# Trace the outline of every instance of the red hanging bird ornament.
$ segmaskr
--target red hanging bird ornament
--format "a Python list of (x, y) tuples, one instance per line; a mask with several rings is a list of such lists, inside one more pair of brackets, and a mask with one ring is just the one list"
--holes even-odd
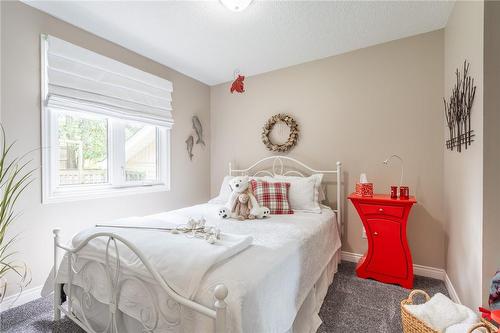
[(244, 87), (244, 82), (245, 76), (239, 74), (239, 70), (237, 73), (235, 70), (235, 76), (237, 75), (236, 79), (233, 82), (230, 89), (230, 92), (233, 93), (236, 91), (237, 93), (241, 93), (245, 92)]

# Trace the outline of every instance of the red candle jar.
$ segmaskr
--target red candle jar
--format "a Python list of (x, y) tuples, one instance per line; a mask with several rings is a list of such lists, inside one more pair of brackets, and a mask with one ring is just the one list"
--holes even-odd
[(407, 200), (409, 199), (409, 187), (407, 186), (400, 186), (399, 190), (400, 198), (400, 199)]
[(390, 196), (392, 199), (396, 199), (398, 196), (398, 187), (396, 186), (391, 186), (390, 189), (391, 189), (390, 192)]

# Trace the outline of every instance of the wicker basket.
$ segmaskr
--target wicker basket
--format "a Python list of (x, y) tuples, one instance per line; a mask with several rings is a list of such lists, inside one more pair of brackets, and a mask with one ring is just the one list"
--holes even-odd
[[(401, 313), (403, 332), (406, 333), (443, 333), (433, 329), (425, 323), (421, 321), (410, 313), (406, 308), (405, 305), (413, 304), (413, 297), (419, 294), (425, 296), (426, 302), (430, 300), (429, 295), (425, 291), (419, 290), (414, 290), (409, 294), (408, 298), (401, 301)], [(490, 333), (496, 333), (498, 329), (490, 323), (484, 320), (482, 322), (474, 325), (469, 329), (468, 333), (471, 333), (478, 328), (485, 328)]]
[(424, 291), (420, 290), (414, 290), (409, 294), (408, 298), (401, 301), (401, 314), (403, 330), (404, 333), (442, 333), (433, 329), (423, 322), (414, 316), (406, 309), (405, 305), (413, 304), (413, 297), (418, 294), (424, 295), (426, 302), (430, 300), (430, 296)]
[(475, 331), (476, 329), (481, 328), (486, 328), (488, 333), (497, 333), (498, 331), (498, 329), (491, 323), (483, 319), (480, 320), (483, 322), (476, 324), (469, 329), (468, 333), (471, 333)]

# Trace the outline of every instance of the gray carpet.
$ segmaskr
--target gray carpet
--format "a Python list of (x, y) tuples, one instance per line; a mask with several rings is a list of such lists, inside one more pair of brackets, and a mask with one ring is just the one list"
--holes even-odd
[[(385, 284), (372, 280), (361, 279), (355, 276), (355, 264), (342, 262), (332, 284), (329, 288), (320, 312), (320, 316), (323, 322), (317, 333), (343, 332), (398, 333), (402, 332), (400, 313), (400, 301), (408, 296), (409, 290), (398, 286)], [(449, 296), (444, 283), (439, 280), (415, 276), (414, 289), (423, 289), (431, 296), (438, 292)]]
[[(357, 332), (398, 333), (402, 331), (401, 326), (399, 308), (400, 301), (408, 295), (408, 290), (392, 285), (383, 284), (375, 281), (356, 278), (354, 271), (355, 264), (344, 262), (339, 267), (339, 271), (335, 276), (333, 283), (330, 287), (320, 312), (323, 323), (317, 333), (344, 332)], [(77, 325), (65, 318), (56, 323), (52, 323), (52, 298), (42, 298), (16, 308), (11, 309), (0, 314), (0, 332), (11, 333), (38, 333), (45, 332), (84, 333)], [(444, 283), (438, 280), (415, 276), (414, 288), (426, 290), (430, 295), (438, 292), (447, 293)]]

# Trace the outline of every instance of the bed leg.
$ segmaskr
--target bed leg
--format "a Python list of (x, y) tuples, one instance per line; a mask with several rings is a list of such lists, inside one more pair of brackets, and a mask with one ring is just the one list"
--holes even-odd
[(59, 237), (60, 229), (53, 229), (54, 241), (54, 264), (53, 271), (54, 293), (54, 318), (53, 316), (54, 321), (60, 320), (61, 316), (61, 309), (60, 311), (61, 299), (62, 285), (57, 283), (58, 259), (58, 251)]
[(55, 285), (54, 294), (54, 315), (53, 317), (54, 321), (57, 321), (61, 319), (61, 311), (59, 307), (60, 305), (61, 307), (62, 294), (61, 296), (62, 286), (61, 284), (57, 284)]
[(222, 284), (215, 286), (214, 295), (216, 299), (215, 304), (216, 313), (215, 326), (215, 333), (226, 333), (226, 309), (227, 305), (225, 299), (228, 294), (228, 290), (226, 286)]

